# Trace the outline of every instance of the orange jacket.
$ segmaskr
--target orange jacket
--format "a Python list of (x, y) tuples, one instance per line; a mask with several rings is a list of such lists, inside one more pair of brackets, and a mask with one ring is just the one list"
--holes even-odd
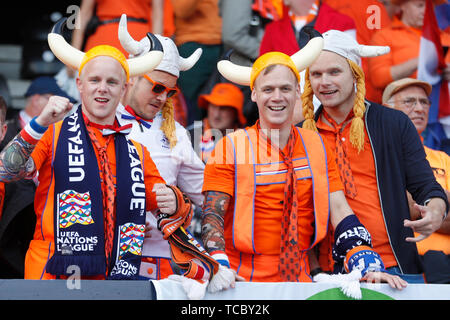
[[(26, 255), (25, 260), (25, 279), (54, 279), (54, 276), (45, 272), (46, 265), (47, 261), (51, 258), (54, 252), (54, 187), (55, 181), (53, 177), (54, 173), (52, 163), (57, 157), (55, 154), (62, 122), (60, 122), (48, 128), (44, 136), (40, 139), (31, 155), (39, 172), (39, 184), (36, 191), (35, 198), (36, 227), (34, 236)], [(144, 167), (144, 181), (146, 188), (146, 200), (147, 210), (153, 210), (157, 208), (155, 195), (152, 191), (154, 183), (166, 183), (161, 177), (155, 165), (148, 154), (148, 151), (140, 144), (134, 143), (141, 160), (145, 158), (143, 156), (146, 152)], [(107, 150), (108, 157), (114, 178), (116, 176), (115, 145), (109, 142)], [(99, 130), (96, 130), (96, 137), (103, 146), (105, 143), (105, 139)], [(99, 169), (100, 165), (98, 151), (94, 147), (97, 158)]]
[[(224, 222), (226, 250), (232, 268), (249, 281), (264, 282), (282, 281), (278, 273), (280, 247), (281, 219), (283, 208), (284, 181), (286, 180), (286, 166), (274, 148), (266, 148), (265, 143), (261, 143), (257, 125), (243, 130), (239, 130), (223, 138), (217, 145), (206, 166), (203, 191), (213, 190), (227, 193), (234, 197), (225, 215)], [(310, 281), (307, 251), (321, 240), (326, 234), (329, 218), (329, 193), (343, 189), (333, 157), (329, 157), (325, 147), (317, 133), (297, 128), (293, 131), (297, 137), (293, 159), (297, 177), (299, 230), (299, 245), (302, 252), (302, 272), (299, 281)]]

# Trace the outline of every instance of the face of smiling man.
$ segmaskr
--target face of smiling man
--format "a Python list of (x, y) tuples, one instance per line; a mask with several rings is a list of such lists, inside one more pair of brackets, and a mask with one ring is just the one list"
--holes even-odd
[(259, 117), (261, 128), (269, 129), (279, 129), (287, 126), (289, 129), (291, 124), (296, 100), (300, 98), (300, 87), (295, 76), (290, 68), (283, 65), (274, 65), (268, 67), (259, 74), (255, 81), (251, 96), (253, 102), (257, 102), (259, 113)]
[(79, 90), (82, 102), (83, 113), (87, 116), (89, 120), (95, 123), (105, 125), (109, 125), (113, 124), (115, 116), (115, 111), (119, 103), (127, 88), (126, 75), (125, 71), (119, 62), (113, 58), (108, 56), (99, 56), (87, 62), (83, 69), (81, 74), (77, 79), (77, 86)]
[(349, 112), (353, 107), (355, 96), (355, 92), (354, 88), (355, 80), (349, 64), (345, 58), (335, 53), (328, 51), (322, 51), (319, 56), (319, 58), (309, 67), (309, 75), (311, 86), (315, 95), (320, 101), (325, 108), (333, 108), (337, 107)]

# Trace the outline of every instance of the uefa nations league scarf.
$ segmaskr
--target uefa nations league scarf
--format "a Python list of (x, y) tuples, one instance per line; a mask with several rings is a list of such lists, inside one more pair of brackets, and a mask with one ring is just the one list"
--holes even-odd
[(52, 164), (55, 182), (54, 197), (54, 233), (55, 249), (54, 254), (47, 264), (46, 271), (57, 276), (73, 274), (73, 266), (78, 267), (82, 276), (105, 275), (107, 279), (136, 279), (139, 274), (140, 260), (144, 238), (145, 220), (145, 189), (143, 167), (138, 153), (133, 143), (124, 134), (115, 134), (114, 140), (116, 155), (116, 223), (114, 227), (114, 242), (110, 261), (106, 261), (104, 245), (104, 222), (101, 183), (96, 155), (85, 124), (80, 106), (76, 112), (69, 116), (63, 121), (56, 148), (54, 160)]

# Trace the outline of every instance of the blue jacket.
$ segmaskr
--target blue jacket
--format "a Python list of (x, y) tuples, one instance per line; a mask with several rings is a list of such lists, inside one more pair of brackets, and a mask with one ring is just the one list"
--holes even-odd
[[(446, 203), (448, 212), (447, 196), (443, 189), (436, 181), (425, 154), (423, 146), (418, 133), (410, 119), (403, 112), (379, 105), (375, 103), (366, 101), (365, 123), (374, 157), (379, 195), (382, 213), (390, 243), (399, 268), (404, 273), (423, 273), (422, 267), (415, 243), (405, 241), (405, 237), (414, 237), (412, 229), (403, 226), (404, 219), (410, 219), (409, 208), (405, 190), (409, 191), (416, 202), (423, 205), (426, 200), (435, 197), (442, 198)], [(315, 114), (316, 122), (323, 109), (322, 105)]]

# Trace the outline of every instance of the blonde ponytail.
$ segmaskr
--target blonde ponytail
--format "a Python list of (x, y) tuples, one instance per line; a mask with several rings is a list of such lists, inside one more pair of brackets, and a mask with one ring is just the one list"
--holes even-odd
[(366, 91), (365, 86), (364, 74), (361, 68), (356, 63), (351, 60), (347, 59), (353, 74), (356, 80), (356, 96), (353, 109), (354, 117), (351, 124), (350, 131), (350, 141), (353, 147), (357, 149), (359, 154), (364, 148), (364, 140), (365, 136), (364, 125), (364, 115), (366, 108), (364, 99)]
[(318, 131), (315, 123), (314, 116), (314, 112), (313, 97), (314, 93), (312, 89), (311, 84), (309, 80), (309, 68), (307, 68), (305, 72), (305, 79), (304, 90), (301, 96), (302, 102), (303, 115), (305, 119), (303, 123), (302, 128), (308, 129), (314, 131)]

